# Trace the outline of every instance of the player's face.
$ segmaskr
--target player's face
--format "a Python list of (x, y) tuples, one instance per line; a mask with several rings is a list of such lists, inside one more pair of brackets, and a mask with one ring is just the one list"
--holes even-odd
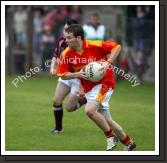
[(95, 16), (91, 16), (91, 22), (95, 27), (99, 22), (99, 17)]
[(73, 33), (70, 33), (64, 32), (64, 37), (65, 35), (67, 45), (71, 48), (76, 49), (76, 48), (78, 45), (78, 41), (79, 41), (78, 37), (74, 37)]

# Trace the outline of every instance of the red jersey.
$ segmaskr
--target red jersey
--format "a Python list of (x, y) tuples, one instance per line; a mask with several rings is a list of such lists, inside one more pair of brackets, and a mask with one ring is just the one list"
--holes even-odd
[[(118, 46), (118, 44), (112, 41), (99, 41), (93, 40), (95, 41), (89, 40), (84, 40), (83, 43), (82, 51), (80, 52), (77, 51), (68, 47), (64, 50), (61, 56), (60, 62), (58, 66), (58, 68), (57, 75), (61, 77), (67, 73), (68, 72), (75, 72), (79, 71), (83, 68), (89, 63), (94, 61), (98, 61), (102, 59), (107, 60), (107, 55), (111, 53), (111, 50), (117, 46)], [(105, 76), (99, 81), (98, 82), (94, 82), (87, 80), (81, 79), (81, 83), (83, 87), (85, 93), (89, 92), (93, 87), (99, 84), (102, 84), (110, 88), (114, 89), (115, 85), (115, 82), (113, 70), (110, 68), (111, 69), (107, 69)]]

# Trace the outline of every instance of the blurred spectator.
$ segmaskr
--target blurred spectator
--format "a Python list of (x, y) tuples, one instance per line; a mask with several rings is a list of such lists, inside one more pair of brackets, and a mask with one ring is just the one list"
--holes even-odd
[(68, 16), (68, 11), (67, 6), (53, 6), (53, 7), (47, 14), (45, 18), (44, 25), (48, 25), (52, 27), (52, 31), (54, 35), (56, 38), (62, 33), (62, 29), (64, 25), (67, 20), (69, 15)]
[(45, 61), (51, 59), (52, 57), (53, 51), (54, 53), (54, 48), (55, 38), (52, 32), (52, 27), (48, 25), (45, 25), (44, 28), (44, 32), (41, 39), (41, 43), (42, 57), (42, 68), (44, 72), (46, 70)]
[(16, 47), (19, 49), (25, 48), (26, 47), (27, 39), (27, 27), (28, 15), (26, 9), (22, 6), (16, 6), (16, 10), (14, 14), (14, 29), (16, 36)]
[(152, 20), (156, 19), (155, 18), (155, 6), (153, 6), (147, 5), (146, 7), (145, 5), (145, 10), (147, 18), (147, 19)]
[(57, 23), (56, 21), (57, 25), (55, 29), (54, 28), (55, 32), (54, 33), (57, 39), (60, 35), (61, 35), (63, 31), (64, 25), (68, 19), (69, 17), (68, 9), (67, 6), (60, 6), (58, 12), (57, 19)]
[(57, 30), (55, 30), (57, 26), (58, 17), (57, 19), (58, 15), (58, 7), (57, 6), (53, 6), (53, 7), (46, 15), (44, 21), (44, 26), (50, 26), (52, 28), (53, 32), (53, 33)]
[(142, 81), (142, 77), (148, 67), (148, 65), (147, 61), (148, 55), (146, 52), (147, 47), (149, 46), (147, 42), (147, 38), (149, 38), (148, 31), (146, 15), (144, 11), (144, 7), (142, 6), (136, 6), (136, 16), (132, 19), (132, 23), (133, 41), (133, 46), (136, 54), (135, 57), (135, 61), (134, 61), (136, 65), (136, 72), (140, 80), (141, 79)]
[(147, 34), (148, 32), (147, 36), (149, 36), (145, 39), (147, 39), (147, 46), (146, 53), (149, 57), (151, 54), (153, 48), (154, 50), (155, 44), (155, 7), (153, 6), (146, 6), (145, 8), (147, 23)]
[(34, 40), (33, 39), (34, 43), (34, 50), (35, 56), (41, 56), (40, 43), (43, 30), (43, 25), (44, 19), (43, 14), (43, 10), (39, 8), (38, 8), (36, 9), (35, 9), (33, 22), (34, 30), (34, 38), (33, 36)]
[(69, 15), (70, 19), (78, 20), (77, 21), (81, 23), (82, 19), (82, 11), (79, 5), (73, 5), (75, 6), (71, 6), (70, 13), (69, 12), (70, 17)]
[(97, 13), (93, 13), (90, 17), (90, 23), (83, 25), (83, 27), (85, 34), (85, 39), (100, 40), (104, 40), (105, 38), (106, 33), (106, 29), (104, 25), (100, 24), (100, 17)]
[(44, 13), (46, 13), (50, 11), (53, 6), (49, 5), (50, 6), (46, 5), (34, 5), (30, 7), (34, 10), (38, 9), (42, 9)]
[(63, 25), (63, 23), (65, 20), (66, 18), (67, 20), (68, 15), (68, 11), (67, 6), (61, 6), (59, 9), (58, 15), (58, 19)]

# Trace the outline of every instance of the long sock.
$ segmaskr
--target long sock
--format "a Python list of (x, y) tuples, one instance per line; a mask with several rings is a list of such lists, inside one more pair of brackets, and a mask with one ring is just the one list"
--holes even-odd
[(124, 139), (120, 140), (122, 143), (122, 144), (127, 145), (132, 144), (133, 143), (131, 139), (127, 134)]
[(58, 131), (62, 130), (62, 124), (63, 114), (63, 110), (62, 105), (53, 105), (54, 114), (55, 122), (55, 129), (60, 130)]
[(114, 135), (112, 129), (111, 128), (109, 131), (104, 132), (104, 134), (105, 134), (107, 138), (115, 136), (115, 133)]

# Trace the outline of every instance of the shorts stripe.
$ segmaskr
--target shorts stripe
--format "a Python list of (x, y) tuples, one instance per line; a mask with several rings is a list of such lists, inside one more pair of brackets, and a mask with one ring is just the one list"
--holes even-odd
[(102, 103), (102, 102), (104, 99), (109, 89), (109, 86), (103, 84), (99, 92), (97, 98), (96, 96), (96, 100), (100, 103)]

